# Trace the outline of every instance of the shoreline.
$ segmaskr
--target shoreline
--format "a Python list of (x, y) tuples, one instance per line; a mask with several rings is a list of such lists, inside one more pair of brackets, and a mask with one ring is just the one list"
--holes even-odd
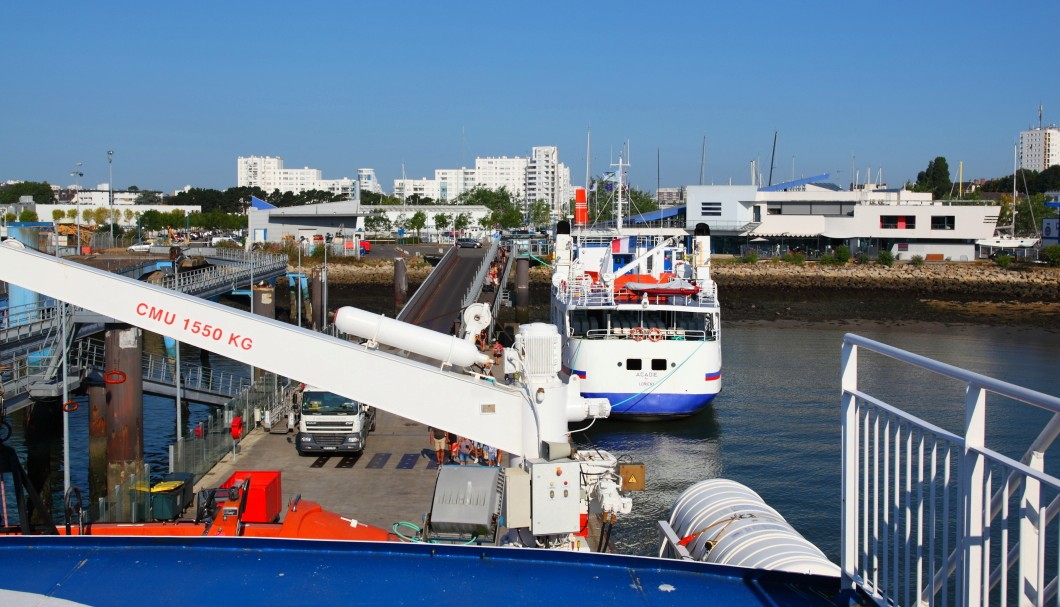
[[(797, 265), (772, 262), (746, 264), (722, 261), (712, 264), (712, 275), (718, 285), (724, 323), (748, 322), (847, 323), (856, 321), (894, 323), (922, 322), (1032, 328), (1052, 332), (1060, 331), (1060, 268), (1021, 266), (1004, 269), (991, 262), (933, 263), (920, 266), (898, 264), (890, 268), (873, 265), (822, 266), (818, 264)], [(341, 289), (378, 290), (381, 296), (393, 290), (393, 262), (386, 259), (358, 265), (329, 265), (330, 281)], [(540, 265), (530, 270), (531, 318), (547, 318), (550, 283), (550, 269)], [(433, 268), (413, 258), (407, 270), (411, 289), (417, 287)]]

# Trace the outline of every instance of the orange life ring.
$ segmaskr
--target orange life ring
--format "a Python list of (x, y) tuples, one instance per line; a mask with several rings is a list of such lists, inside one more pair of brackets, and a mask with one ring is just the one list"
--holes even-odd
[(119, 370), (113, 370), (104, 374), (104, 383), (113, 385), (123, 383), (126, 381), (127, 377), (125, 373)]
[(649, 330), (647, 334), (647, 338), (652, 342), (659, 342), (663, 337), (663, 333), (658, 327), (654, 327)]
[(76, 401), (71, 400), (66, 402), (62, 404), (62, 411), (67, 413), (71, 413), (77, 410), (79, 405)]
[(631, 329), (630, 334), (631, 338), (635, 341), (640, 341), (644, 339), (646, 335), (646, 332), (644, 328), (639, 326)]

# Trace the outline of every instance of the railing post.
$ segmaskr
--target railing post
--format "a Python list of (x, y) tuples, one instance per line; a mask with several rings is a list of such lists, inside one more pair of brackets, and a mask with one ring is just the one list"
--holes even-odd
[(842, 590), (852, 590), (856, 574), (857, 552), (857, 525), (858, 483), (857, 457), (858, 431), (856, 398), (853, 393), (857, 388), (857, 346), (844, 340), (841, 353), (842, 429), (841, 471), (841, 506), (842, 510), (841, 525), (841, 567), (842, 573), (841, 586)]
[[(1042, 590), (1040, 583), (1040, 567), (1038, 550), (1041, 519), (1040, 515), (1041, 501), (1040, 480), (1027, 475), (1020, 507), (1019, 564), (1019, 606), (1038, 605)], [(1034, 450), (1027, 466), (1041, 472), (1044, 468), (1043, 453)]]
[(963, 530), (962, 546), (963, 558), (958, 570), (957, 590), (959, 594), (957, 604), (972, 606), (983, 604), (984, 598), (982, 594), (984, 575), (983, 558), (984, 540), (984, 500), (985, 460), (978, 450), (985, 446), (986, 390), (969, 383), (966, 394), (965, 437), (961, 463), (961, 482), (960, 486), (962, 526)]

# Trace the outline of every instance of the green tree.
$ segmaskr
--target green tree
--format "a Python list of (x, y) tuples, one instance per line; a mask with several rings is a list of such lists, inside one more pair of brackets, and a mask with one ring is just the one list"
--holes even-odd
[(52, 219), (57, 222), (65, 218), (66, 214), (63, 210), (57, 209), (52, 209)]
[(530, 224), (538, 228), (548, 226), (551, 222), (551, 206), (547, 201), (539, 200), (534, 202), (530, 205), (529, 216)]
[(1049, 245), (1044, 247), (1043, 247), (1039, 253), (1039, 258), (1051, 267), (1060, 267), (1060, 245)]
[(55, 202), (55, 195), (50, 185), (46, 182), (23, 182), (7, 185), (0, 185), (0, 205), (9, 206), (17, 204), (22, 196), (32, 196), (34, 203), (39, 204), (51, 204)]
[(140, 225), (143, 230), (155, 231), (163, 229), (165, 225), (163, 218), (163, 214), (157, 210), (150, 210), (143, 212), (140, 218)]
[(18, 222), (38, 222), (38, 216), (36, 212), (28, 209), (24, 209), (19, 213), (18, 218)]
[(420, 237), (422, 229), (426, 226), (427, 220), (427, 215), (423, 210), (418, 211), (409, 218), (406, 223), (406, 227), (415, 231), (418, 239)]
[(471, 223), (471, 217), (469, 213), (461, 213), (454, 218), (453, 226), (455, 230), (459, 232), (464, 232)]
[(376, 210), (364, 218), (365, 230), (369, 232), (377, 233), (390, 232), (392, 229), (392, 223), (383, 211)]
[(929, 162), (927, 169), (918, 173), (917, 181), (913, 191), (922, 192), (932, 192), (934, 199), (941, 199), (949, 197), (952, 187), (952, 183), (947, 161), (944, 157), (940, 156)]
[(433, 216), (434, 224), (436, 228), (440, 231), (445, 232), (451, 224), (452, 220), (452, 216), (450, 214), (442, 213), (438, 213)]
[(403, 204), (401, 200), (395, 197), (386, 195), (381, 193), (361, 191), (361, 203), (364, 205), (396, 205)]
[(143, 191), (137, 195), (134, 205), (156, 205), (161, 204), (160, 192), (148, 191)]
[(65, 214), (67, 218), (73, 219), (76, 220), (77, 218), (77, 209), (75, 208), (71, 208), (73, 209), (68, 209)]

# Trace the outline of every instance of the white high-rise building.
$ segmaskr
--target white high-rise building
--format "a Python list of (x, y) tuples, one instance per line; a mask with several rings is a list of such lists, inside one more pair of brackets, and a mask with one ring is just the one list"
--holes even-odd
[(285, 169), (281, 157), (267, 157), (252, 156), (237, 158), (237, 187), (258, 187), (268, 193), (274, 191), (300, 193), (310, 190), (321, 190), (345, 196), (353, 199), (358, 197), (357, 182), (348, 178), (324, 180), (320, 170), (307, 167), (300, 169)]
[(1054, 125), (1039, 127), (1020, 132), (1019, 165), (1021, 169), (1033, 170), (1040, 172), (1054, 165), (1060, 165), (1060, 129)]
[(570, 169), (558, 161), (559, 154), (556, 145), (546, 147), (534, 147), (526, 168), (526, 200), (530, 202), (543, 201), (548, 202), (553, 210), (557, 211), (573, 198), (573, 189), (570, 182)]
[(382, 187), (377, 178), (374, 169), (370, 168), (362, 168), (358, 170), (358, 185), (361, 192), (370, 192), (382, 194), (384, 193)]
[(475, 173), (476, 185), (493, 190), (503, 187), (509, 192), (514, 200), (522, 200), (525, 196), (527, 158), (513, 157), (486, 157), (475, 159)]
[(409, 179), (395, 179), (394, 184), (394, 197), (404, 200), (416, 195), (420, 199), (430, 198), (433, 201), (440, 201), (440, 190), (438, 180), (425, 178), (415, 179)]
[(547, 201), (554, 211), (558, 211), (573, 198), (573, 187), (570, 182), (570, 169), (558, 160), (559, 155), (557, 146), (533, 147), (530, 157), (476, 157), (474, 169), (436, 169), (434, 179), (395, 179), (394, 184), (394, 196), (403, 199), (416, 194), (440, 203), (451, 202), (463, 193), (478, 187), (494, 190), (504, 187), (511, 195), (513, 200), (522, 202)]

